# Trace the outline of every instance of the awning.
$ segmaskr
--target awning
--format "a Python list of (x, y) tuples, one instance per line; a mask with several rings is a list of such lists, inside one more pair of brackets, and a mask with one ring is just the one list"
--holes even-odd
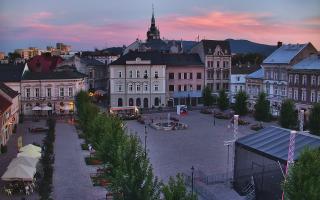
[(36, 172), (36, 168), (23, 165), (17, 165), (12, 168), (8, 169), (7, 170), (3, 175), (1, 178), (2, 180), (9, 181), (19, 180), (24, 181), (32, 181), (34, 176)]
[(173, 98), (185, 98), (192, 97), (190, 98), (197, 97), (202, 97), (202, 92), (200, 91), (181, 91), (179, 92), (174, 92), (173, 94)]
[(34, 167), (35, 168), (39, 160), (40, 159), (28, 157), (17, 157), (19, 158), (14, 158), (10, 163), (7, 168), (9, 169), (13, 168), (18, 165), (23, 165), (31, 167)]
[(25, 146), (24, 146), (19, 149), (20, 152), (29, 151), (36, 151), (40, 153), (41, 151), (41, 147), (36, 146), (36, 145), (29, 144)]
[(52, 110), (52, 107), (48, 106), (44, 106), (43, 108), (42, 106), (42, 110), (47, 111)]
[(36, 106), (31, 109), (34, 111), (38, 111), (42, 110), (42, 108), (38, 106)]
[(41, 157), (41, 153), (40, 153), (36, 151), (26, 151), (18, 153), (17, 157), (28, 157), (35, 158), (39, 158)]
[(107, 94), (107, 92), (102, 90), (97, 90), (93, 93), (96, 95), (102, 95), (102, 96), (106, 94)]
[(67, 110), (65, 111), (73, 110), (73, 106), (67, 105), (64, 106), (60, 108), (63, 110)]

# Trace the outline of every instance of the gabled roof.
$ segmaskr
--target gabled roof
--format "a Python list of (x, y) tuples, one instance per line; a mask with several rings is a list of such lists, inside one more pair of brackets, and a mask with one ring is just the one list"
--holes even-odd
[(63, 60), (60, 56), (42, 55), (39, 55), (32, 57), (27, 63), (30, 71), (37, 72), (50, 72), (54, 70), (58, 64), (62, 63), (63, 61)]
[(305, 43), (307, 44), (291, 44), (283, 45), (275, 51), (263, 61), (263, 64), (289, 64), (293, 58), (301, 52), (309, 43)]
[[(282, 162), (286, 162), (288, 155), (288, 149), (290, 137), (290, 132), (291, 130), (273, 126), (263, 129), (253, 134), (248, 135), (237, 140), (235, 144), (239, 145), (248, 150), (265, 156), (270, 158), (276, 161), (278, 160)], [(300, 133), (296, 135), (295, 141), (295, 145), (294, 160), (297, 160), (300, 154), (306, 147), (313, 148), (320, 148), (320, 137), (309, 134), (304, 133)]]
[(312, 55), (306, 58), (300, 62), (296, 64), (293, 66), (293, 70), (320, 70), (320, 54), (318, 55)]
[(164, 63), (168, 66), (204, 66), (204, 64), (202, 63), (200, 58), (198, 54), (162, 54), (162, 59), (163, 57)]
[(232, 65), (231, 68), (231, 74), (249, 74), (254, 72), (258, 70), (259, 68), (260, 70), (260, 66), (258, 65), (246, 65), (242, 64), (244, 65)]
[(0, 90), (7, 94), (8, 96), (12, 98), (16, 97), (19, 93), (18, 92), (13, 90), (2, 82), (0, 82)]
[[(213, 54), (215, 50), (215, 48), (219, 45), (221, 48), (224, 54), (230, 55), (231, 53), (229, 42), (230, 41), (220, 40), (202, 40), (201, 42), (203, 45), (204, 54)], [(227, 52), (227, 53), (224, 52), (228, 51)]]
[(24, 69), (24, 65), (22, 64), (17, 65), (11, 64), (0, 64), (0, 81), (3, 82), (19, 82), (21, 81), (22, 75)]
[(2, 113), (7, 110), (12, 104), (12, 103), (3, 96), (0, 94), (0, 114), (4, 114)]
[(23, 76), (22, 80), (45, 80), (64, 79), (78, 79), (86, 77), (86, 75), (76, 71), (56, 71), (48, 73), (40, 72), (34, 72), (26, 71)]
[(247, 78), (256, 79), (263, 79), (264, 77), (264, 70), (265, 69), (261, 68), (260, 69), (248, 75), (247, 74)]
[(132, 51), (122, 56), (115, 61), (110, 64), (111, 65), (125, 65), (126, 63), (126, 61), (134, 61), (138, 58), (140, 58), (142, 60), (150, 60), (152, 65), (156, 65), (156, 64), (160, 65), (165, 64), (163, 60), (160, 52), (156, 51), (139, 52), (135, 51)]

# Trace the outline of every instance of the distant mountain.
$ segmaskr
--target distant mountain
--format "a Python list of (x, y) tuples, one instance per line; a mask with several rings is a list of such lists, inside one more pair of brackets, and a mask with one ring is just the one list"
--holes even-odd
[(263, 55), (267, 57), (268, 56), (277, 48), (276, 44), (275, 46), (270, 45), (262, 44), (257, 43), (246, 40), (241, 40), (227, 39), (229, 42), (232, 54), (233, 53), (244, 53), (242, 54), (251, 53), (258, 53)]
[(117, 55), (121, 55), (123, 53), (124, 49), (124, 47), (109, 47), (111, 48), (102, 49), (101, 51), (106, 53), (107, 52), (111, 54)]

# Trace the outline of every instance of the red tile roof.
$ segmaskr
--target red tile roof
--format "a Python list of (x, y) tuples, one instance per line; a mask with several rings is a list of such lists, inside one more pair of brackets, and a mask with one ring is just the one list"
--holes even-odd
[(27, 62), (30, 71), (35, 72), (50, 72), (54, 70), (58, 64), (59, 64), (64, 60), (59, 56), (42, 55), (38, 55), (33, 57)]
[(1, 95), (0, 96), (0, 114), (1, 114), (7, 110), (12, 104), (11, 102)]

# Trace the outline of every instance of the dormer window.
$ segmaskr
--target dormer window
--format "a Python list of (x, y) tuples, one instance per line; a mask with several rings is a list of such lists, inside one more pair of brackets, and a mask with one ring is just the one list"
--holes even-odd
[(136, 62), (140, 62), (141, 60), (141, 58), (137, 57), (136, 60)]

